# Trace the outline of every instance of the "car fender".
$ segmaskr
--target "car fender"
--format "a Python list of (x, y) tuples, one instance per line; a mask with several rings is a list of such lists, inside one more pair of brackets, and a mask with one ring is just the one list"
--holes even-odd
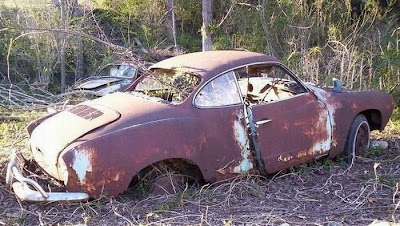
[[(339, 93), (314, 87), (311, 88), (320, 101), (324, 102), (328, 110), (332, 117), (332, 127), (333, 131), (332, 136), (333, 144), (329, 156), (334, 157), (341, 153), (344, 149), (351, 123), (358, 114), (367, 114), (366, 116), (371, 124), (374, 123), (377, 125), (370, 128), (383, 130), (389, 119), (394, 106), (393, 103), (393, 98), (388, 94), (376, 91), (344, 91)], [(368, 114), (372, 112), (379, 112), (380, 116), (379, 123), (377, 118), (374, 119)]]
[[(68, 191), (84, 191), (95, 197), (101, 195), (103, 189), (108, 191), (108, 195), (116, 195), (125, 191), (128, 187), (133, 177), (144, 168), (154, 163), (168, 159), (186, 159), (196, 164), (201, 170), (207, 168), (204, 165), (204, 154), (202, 150), (205, 144), (205, 134), (200, 134), (196, 129), (196, 125), (190, 117), (178, 117), (176, 118), (169, 118), (125, 128), (82, 143), (69, 150), (62, 153), (61, 157), (66, 164), (68, 175), (68, 180), (66, 180), (66, 186)], [(208, 173), (202, 171), (203, 175)], [(83, 136), (80, 140), (85, 139)]]

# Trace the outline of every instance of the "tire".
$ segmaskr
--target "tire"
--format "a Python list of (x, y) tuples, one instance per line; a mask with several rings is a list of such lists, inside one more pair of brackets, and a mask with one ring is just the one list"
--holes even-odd
[(345, 147), (344, 152), (346, 158), (347, 156), (347, 160), (350, 164), (353, 160), (354, 156), (359, 155), (365, 150), (369, 147), (370, 141), (370, 127), (368, 121), (364, 115), (360, 114), (355, 117), (350, 127)]
[(137, 185), (141, 184), (140, 188), (145, 190), (145, 194), (154, 196), (175, 194), (180, 193), (189, 188), (198, 186), (202, 180), (201, 177), (201, 173), (199, 169), (193, 165), (179, 161), (167, 160), (162, 162), (156, 163), (148, 167), (143, 170), (135, 177), (131, 183), (135, 184), (135, 187), (138, 188)]

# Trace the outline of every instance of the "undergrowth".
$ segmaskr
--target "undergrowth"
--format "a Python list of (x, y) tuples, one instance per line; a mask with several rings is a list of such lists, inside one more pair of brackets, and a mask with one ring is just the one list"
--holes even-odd
[(30, 111), (19, 111), (7, 112), (3, 110), (0, 113), (0, 117), (5, 117), (4, 120), (0, 120), (0, 165), (7, 161), (10, 153), (13, 149), (19, 149), (23, 150), (28, 148), (29, 144), (28, 139), (28, 135), (26, 131), (26, 126), (32, 121), (44, 115), (46, 113), (43, 111), (34, 110)]

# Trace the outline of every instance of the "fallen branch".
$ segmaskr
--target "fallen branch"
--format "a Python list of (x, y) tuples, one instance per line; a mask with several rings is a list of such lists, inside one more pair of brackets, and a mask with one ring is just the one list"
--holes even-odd
[(11, 116), (0, 116), (0, 121), (21, 121), (23, 120), (19, 117)]

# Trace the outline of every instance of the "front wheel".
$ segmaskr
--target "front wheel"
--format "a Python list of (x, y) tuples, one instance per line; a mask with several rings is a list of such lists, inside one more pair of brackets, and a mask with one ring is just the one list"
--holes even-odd
[(361, 154), (361, 153), (369, 147), (370, 141), (370, 127), (366, 118), (364, 115), (357, 115), (353, 121), (350, 127), (349, 133), (347, 139), (345, 148), (344, 153), (346, 156), (349, 163), (353, 161), (354, 156)]

